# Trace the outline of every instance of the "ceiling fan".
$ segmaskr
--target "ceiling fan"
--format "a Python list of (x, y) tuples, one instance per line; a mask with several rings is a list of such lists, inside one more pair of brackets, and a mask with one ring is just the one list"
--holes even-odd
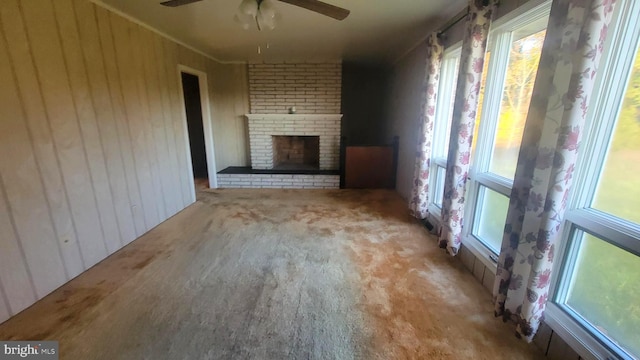
[[(338, 20), (343, 20), (350, 14), (349, 10), (316, 0), (276, 0), (278, 1), (286, 3), (306, 9)], [(161, 3), (161, 5), (172, 7), (176, 7), (196, 2), (203, 1), (201, 0), (169, 0)], [(256, 0), (259, 6), (262, 0)]]

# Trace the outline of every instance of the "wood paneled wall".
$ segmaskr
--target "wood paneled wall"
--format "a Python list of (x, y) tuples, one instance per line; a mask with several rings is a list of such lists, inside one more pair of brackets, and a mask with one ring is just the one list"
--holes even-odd
[[(210, 84), (216, 146), (216, 156), (220, 165), (246, 162), (245, 142), (237, 120), (248, 111), (246, 65), (222, 65), (85, 0), (1, 0), (0, 5), (0, 322), (17, 313), (192, 203), (195, 199), (189, 187), (192, 177), (188, 160), (188, 143), (177, 66), (181, 64), (206, 72)], [(227, 133), (233, 133), (239, 144), (224, 143)]]
[(250, 112), (249, 108), (249, 94), (247, 65), (241, 64), (221, 64), (210, 60), (207, 64), (207, 70), (209, 82), (209, 90), (212, 101), (212, 119), (213, 135), (216, 151), (216, 166), (218, 171), (231, 166), (250, 166), (250, 161), (248, 130), (248, 122), (244, 115)]

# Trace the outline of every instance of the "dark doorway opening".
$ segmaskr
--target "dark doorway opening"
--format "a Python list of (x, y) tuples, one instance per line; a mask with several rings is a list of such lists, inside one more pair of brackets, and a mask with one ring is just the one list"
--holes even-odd
[(181, 75), (185, 105), (186, 116), (187, 120), (190, 149), (194, 179), (196, 183), (196, 187), (208, 187), (208, 173), (203, 121), (201, 98), (199, 82), (199, 78), (194, 75), (182, 72)]

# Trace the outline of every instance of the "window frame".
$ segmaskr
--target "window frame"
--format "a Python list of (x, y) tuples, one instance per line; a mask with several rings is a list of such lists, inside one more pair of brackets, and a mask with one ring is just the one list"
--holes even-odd
[(451, 88), (457, 86), (457, 74), (461, 53), (462, 42), (458, 42), (445, 50), (443, 54), (438, 91), (438, 96), (436, 102), (436, 111), (434, 119), (434, 129), (432, 147), (432, 157), (430, 167), (430, 174), (434, 174), (429, 178), (429, 212), (433, 214), (441, 214), (442, 208), (441, 206), (442, 198), (439, 205), (436, 198), (439, 192), (437, 186), (440, 179), (443, 184), (445, 180), (439, 178), (438, 167), (446, 172), (448, 150), (446, 146), (451, 126), (452, 116), (452, 110), (449, 105), (455, 98), (455, 94)]
[(467, 206), (465, 206), (465, 226), (463, 232), (463, 244), (495, 274), (497, 270), (497, 261), (499, 254), (493, 251), (490, 246), (476, 235), (480, 196), (484, 187), (510, 198), (513, 181), (490, 171), (490, 163), (499, 120), (507, 68), (509, 63), (509, 56), (513, 39), (513, 33), (520, 29), (549, 16), (551, 5), (551, 0), (533, 0), (493, 22), (490, 33), (487, 51), (491, 53), (491, 58), (488, 64), (484, 96), (480, 118), (475, 150), (467, 181)]
[(615, 358), (632, 359), (631, 355), (595, 330), (593, 326), (562, 304), (567, 298), (580, 241), (573, 240), (576, 231), (583, 231), (626, 251), (640, 256), (640, 224), (634, 224), (591, 207), (592, 202), (606, 159), (632, 71), (633, 62), (640, 49), (640, 24), (637, 20), (640, 15), (640, 2), (624, 0), (619, 2), (611, 23), (594, 89), (602, 89), (592, 96), (592, 105), (588, 110), (583, 141), (583, 148), (578, 158), (573, 189), (565, 216), (564, 227), (551, 280), (549, 299), (545, 313), (546, 323), (584, 358), (588, 359), (603, 358)]

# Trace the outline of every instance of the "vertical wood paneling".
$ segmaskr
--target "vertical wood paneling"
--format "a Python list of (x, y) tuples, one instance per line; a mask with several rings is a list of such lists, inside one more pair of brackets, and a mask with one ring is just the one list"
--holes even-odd
[(485, 270), (485, 267), (482, 261), (476, 260), (474, 263), (474, 267), (472, 272), (475, 278), (481, 283), (483, 282), (483, 278)]
[(104, 152), (96, 118), (96, 113), (88, 82), (88, 78), (81, 47), (75, 17), (75, 13), (70, 0), (55, 0), (54, 6), (64, 57), (65, 68), (68, 73), (71, 91), (82, 136), (81, 137), (88, 163), (99, 216), (104, 235), (104, 241), (109, 255), (122, 247), (119, 228), (116, 217), (112, 194), (106, 167)]
[[(220, 97), (211, 95), (212, 107), (220, 106), (224, 111), (215, 115), (217, 123), (233, 130), (221, 133), (240, 140), (246, 136), (236, 120), (247, 111), (246, 69), (242, 65), (222, 66), (85, 0), (1, 0), (0, 5), (0, 153), (0, 302), (0, 322), (20, 311), (194, 201), (184, 111), (179, 85), (178, 64), (205, 71)], [(237, 158), (237, 145), (232, 140), (229, 151)], [(225, 76), (224, 81), (216, 83), (215, 76)], [(224, 154), (226, 148), (217, 146), (216, 151)]]
[(135, 164), (133, 151), (129, 129), (127, 124), (129, 120), (124, 104), (124, 96), (122, 92), (122, 87), (120, 83), (120, 75), (116, 61), (114, 40), (110, 20), (110, 12), (101, 8), (94, 8), (95, 15), (100, 34), (100, 40), (107, 76), (113, 110), (116, 121), (119, 138), (119, 145), (121, 149), (130, 202), (130, 207), (136, 231), (136, 237), (140, 236), (146, 232), (142, 204), (139, 181)]
[[(163, 38), (165, 59), (167, 66), (169, 90), (170, 90), (172, 106), (172, 126), (175, 136), (176, 148), (178, 156), (179, 168), (179, 174), (181, 179), (182, 205), (186, 206), (191, 203), (191, 195), (189, 189), (189, 183), (193, 178), (192, 173), (185, 173), (185, 169), (190, 169), (190, 164), (187, 166), (187, 155), (185, 151), (188, 149), (188, 144), (185, 143), (184, 124), (184, 105), (181, 100), (179, 83), (180, 79), (177, 71), (178, 61), (177, 53), (178, 45)], [(172, 82), (171, 78), (175, 79)]]
[[(147, 88), (147, 97), (149, 104), (150, 115), (152, 132), (154, 140), (154, 151), (158, 159), (158, 178), (161, 190), (161, 194), (170, 194), (176, 188), (172, 181), (170, 164), (171, 164), (168, 150), (167, 138), (165, 130), (165, 120), (163, 114), (165, 110), (164, 99), (161, 93), (157, 67), (155, 45), (153, 39), (153, 34), (147, 29), (139, 28), (140, 41), (145, 45), (142, 49)], [(162, 201), (164, 216), (165, 218), (175, 213), (174, 197), (170, 196), (162, 196)]]
[[(236, 80), (233, 90), (232, 100), (234, 104), (233, 111), (228, 117), (235, 120), (236, 133), (235, 137), (237, 141), (234, 163), (250, 164), (250, 153), (248, 135), (248, 123), (243, 115), (250, 112), (249, 85), (247, 65), (243, 64), (235, 64), (233, 73)], [(221, 149), (222, 154), (226, 152), (225, 149)], [(223, 119), (228, 118), (223, 116)]]
[[(175, 136), (172, 125), (172, 114), (171, 110), (172, 106), (171, 100), (169, 83), (173, 78), (168, 78), (167, 65), (163, 51), (162, 38), (153, 35), (154, 58), (156, 63), (156, 69), (159, 81), (158, 88), (161, 94), (162, 112), (163, 122), (162, 126), (166, 137), (166, 142), (168, 154), (165, 160), (168, 164), (170, 169), (179, 169), (178, 153), (176, 147)], [(183, 202), (181, 192), (175, 190), (183, 188), (180, 175), (178, 171), (171, 171), (167, 175), (172, 191), (168, 192), (167, 196), (171, 198), (169, 203), (173, 205), (169, 215), (175, 214), (182, 208)]]
[(10, 313), (6, 300), (1, 296), (4, 292), (1, 282), (0, 283), (0, 323), (3, 323), (2, 322), (10, 317)]
[(79, 246), (74, 223), (72, 217), (59, 163), (37, 77), (35, 68), (21, 15), (16, 1), (2, 2), (2, 10), (3, 28), (6, 38), (14, 73), (19, 90), (20, 99), (26, 118), (36, 156), (40, 175), (43, 180), (49, 207), (57, 235), (57, 239), (69, 277), (75, 277), (85, 269)]
[[(3, 294), (0, 294), (1, 298), (6, 298), (8, 309), (11, 315), (21, 311), (36, 300), (36, 294), (34, 290), (20, 244), (13, 227), (12, 220), (10, 215), (3, 185), (0, 180), (0, 243), (2, 247), (2, 251), (0, 251), (0, 282), (2, 285)], [(0, 316), (0, 323), (3, 319)]]
[(467, 247), (463, 244), (460, 248), (459, 257), (462, 262), (465, 266), (470, 272), (473, 272), (474, 266), (476, 259), (473, 253), (467, 249)]
[[(169, 147), (172, 152), (175, 169), (183, 169), (183, 156), (178, 145), (178, 138), (179, 134), (176, 134), (174, 124), (179, 113), (175, 107), (179, 104), (177, 100), (180, 96), (176, 93), (177, 89), (177, 78), (175, 74), (177, 64), (174, 64), (170, 55), (168, 41), (163, 38), (157, 38), (157, 57), (163, 59), (159, 70), (161, 71), (161, 84), (166, 95), (166, 103), (165, 124), (166, 132), (168, 137)], [(186, 189), (188, 184), (185, 181), (186, 177), (181, 170), (180, 172), (174, 172), (174, 181), (182, 191), (174, 193), (176, 205), (179, 207), (186, 205), (183, 189)]]
[[(0, 161), (0, 172), (9, 207), (11, 211), (18, 237), (25, 254), (27, 264), (32, 276), (32, 280), (38, 297), (42, 297), (65, 282), (67, 278), (52, 222), (47, 202), (21, 105), (4, 41), (0, 49), (0, 110)], [(3, 11), (10, 1), (3, 1)], [(15, 257), (23, 254), (10, 254)], [(2, 239), (3, 245), (8, 240)]]
[(38, 77), (58, 154), (65, 184), (70, 203), (72, 215), (75, 221), (80, 247), (86, 268), (90, 267), (106, 257), (107, 251), (97, 206), (95, 193), (84, 148), (66, 69), (54, 16), (53, 7), (51, 1), (21, 1), (28, 38), (32, 51)]
[(549, 345), (553, 331), (545, 322), (542, 322), (532, 342), (546, 355)]
[[(141, 28), (138, 24), (127, 23), (130, 39), (132, 46), (133, 64), (133, 69), (136, 74), (136, 82), (140, 103), (139, 102), (142, 117), (142, 121), (140, 121), (142, 137), (149, 165), (149, 174), (151, 182), (146, 185), (151, 188), (153, 196), (153, 203), (156, 209), (158, 216), (158, 220), (165, 218), (164, 198), (162, 192), (160, 177), (158, 156), (154, 144), (156, 140), (151, 124), (152, 121), (149, 100), (149, 92), (146, 74), (144, 54), (144, 49), (149, 45), (144, 43), (140, 34)], [(149, 227), (153, 227), (159, 223), (159, 221)]]
[(579, 360), (580, 356), (560, 337), (557, 333), (553, 332), (549, 344), (546, 355), (549, 359), (554, 360)]
[(107, 174), (110, 183), (117, 220), (123, 245), (136, 238), (136, 233), (131, 211), (129, 195), (127, 187), (127, 179), (124, 171), (123, 156), (114, 115), (113, 104), (109, 90), (96, 19), (93, 6), (85, 0), (74, 0), (76, 18), (80, 36), (80, 47), (83, 51), (93, 102), (107, 166)]
[(198, 70), (205, 71), (206, 61), (204, 57), (200, 56), (192, 51), (181, 46), (177, 46), (177, 59), (179, 63)]
[(110, 13), (109, 17), (113, 34), (114, 43), (118, 45), (116, 49), (116, 62), (120, 77), (120, 83), (127, 117), (136, 173), (137, 173), (142, 201), (142, 211), (145, 223), (145, 233), (159, 222), (158, 212), (155, 203), (151, 169), (143, 125), (144, 119), (141, 106), (141, 98), (138, 87), (137, 80), (140, 73), (135, 71), (134, 66), (135, 62), (133, 54), (133, 48), (131, 43), (130, 28), (131, 23), (116, 15)]
[(495, 274), (487, 267), (485, 267), (482, 283), (486, 290), (487, 290), (491, 295), (493, 291), (493, 287), (495, 280)]
[[(230, 166), (245, 166), (249, 165), (248, 137), (247, 122), (243, 114), (249, 113), (248, 84), (246, 64), (218, 64), (211, 61), (207, 66), (208, 72), (212, 74), (209, 78), (210, 99), (212, 110), (213, 133), (216, 150), (216, 164), (218, 171)], [(235, 94), (245, 94), (239, 97)]]

